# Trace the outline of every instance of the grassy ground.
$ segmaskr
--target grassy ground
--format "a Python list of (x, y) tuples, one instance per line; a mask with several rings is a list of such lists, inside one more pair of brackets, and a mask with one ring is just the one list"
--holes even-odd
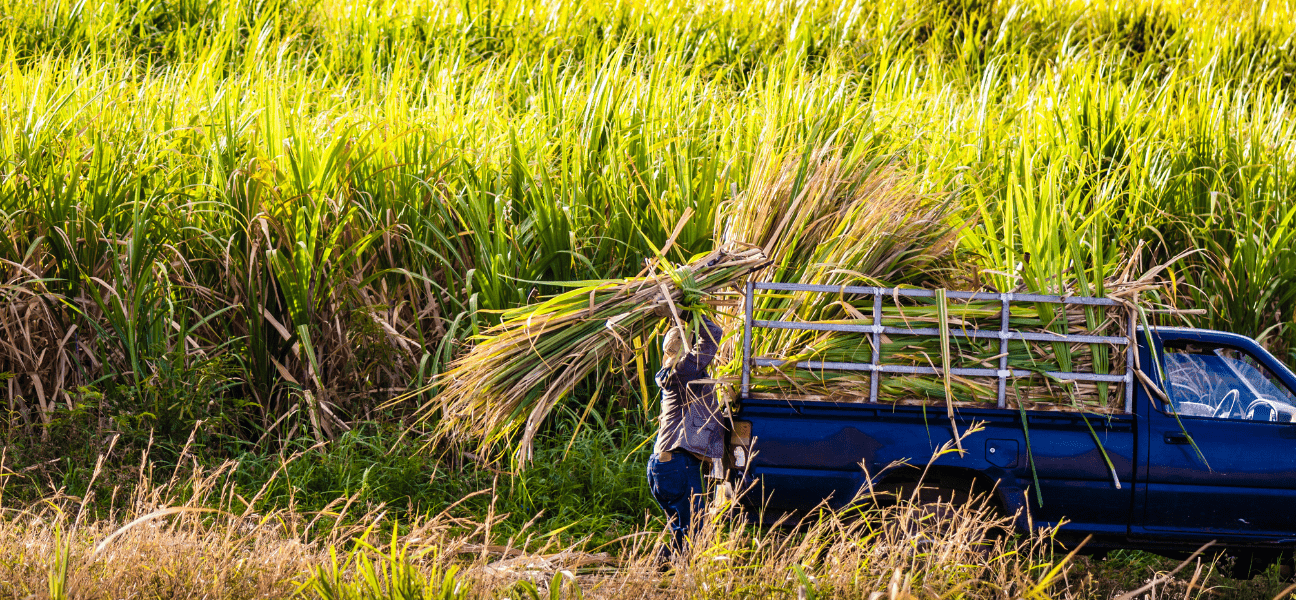
[(1108, 599), (1143, 588), (1138, 597), (1272, 598), (1287, 586), (1274, 570), (1247, 582), (1230, 580), (1211, 555), (1182, 563), (1140, 552), (1115, 552), (1103, 558), (1071, 556), (1047, 546), (1048, 531), (1034, 538), (996, 539), (986, 533), (1006, 523), (989, 511), (970, 506), (931, 518), (930, 509), (910, 505), (810, 517), (797, 528), (758, 529), (746, 524), (738, 508), (714, 504), (694, 552), (668, 573), (656, 570), (650, 560), (664, 539), (660, 517), (644, 510), (650, 503), (641, 474), (642, 459), (602, 430), (540, 439), (537, 467), (514, 477), (468, 463), (417, 455), (373, 431), (345, 436), (332, 449), (302, 447), (275, 458), (252, 454), (214, 465), (187, 451), (178, 465), (148, 456), (102, 461), (65, 488), (43, 491), (32, 471), (14, 476), (3, 485), (5, 516), (0, 521), (0, 597), (99, 598), (400, 598), (537, 597), (856, 598), (878, 593), (887, 598), (927, 597)]
[[(347, 561), (357, 532), (393, 527), (419, 548), (513, 543), (531, 553), (613, 551), (618, 561), (641, 561), (649, 549), (622, 546), (657, 532), (640, 472), (651, 409), (633, 365), (616, 366), (579, 389), (576, 398), (603, 397), (587, 415), (578, 401), (561, 408), (533, 468), (521, 475), (450, 447), (424, 450), (409, 415), (422, 398), (384, 404), (402, 391), (426, 382), (499, 311), (553, 290), (546, 282), (637, 273), (686, 210), (695, 211), (668, 256), (674, 261), (713, 247), (729, 206), (770, 171), (828, 144), (860, 161), (889, 163), (925, 196), (954, 203), (950, 226), (961, 227), (954, 261), (932, 276), (953, 286), (1050, 291), (1063, 280), (1102, 281), (1129, 256), (1148, 266), (1197, 250), (1171, 264), (1166, 302), (1207, 312), (1173, 319), (1257, 336), (1280, 357), (1296, 358), (1296, 195), (1291, 3), (1232, 2), (839, 1), (568, 2), (529, 0), (375, 2), (209, 0), (75, 2), (0, 0), (0, 370), (3, 380), (3, 596), (87, 594), (282, 596), (311, 581), (302, 592), (334, 598), (329, 577), (312, 575), (333, 542)], [(801, 575), (822, 577), (825, 595), (995, 595), (950, 583), (975, 577), (1040, 582), (1055, 555), (1015, 555), (1010, 570), (993, 553), (955, 556), (885, 549), (880, 561), (777, 545), (781, 537), (726, 525), (706, 548), (756, 547), (731, 569), (683, 569), (670, 577), (607, 575), (620, 593), (759, 596), (769, 587), (796, 596)], [(1096, 563), (1077, 558), (1049, 596), (1107, 597), (1175, 566), (1139, 553)], [(109, 565), (94, 557), (93, 543), (154, 508), (189, 504), (227, 512), (176, 515), (127, 530), (142, 553)], [(1183, 596), (1272, 597), (1276, 583), (1235, 584), (1208, 577), (1190, 585), (1193, 565), (1161, 588)], [(487, 566), (502, 555), (485, 550), (461, 560), (462, 579), (496, 591)], [(185, 579), (179, 575), (215, 556), (232, 580)], [(406, 556), (423, 577), (444, 578), (453, 561), (441, 553), (432, 561)], [(274, 515), (275, 535), (250, 536), (246, 518)], [(549, 593), (556, 568), (546, 568), (535, 593)], [(238, 557), (266, 558), (243, 571)]]
[[(21, 442), (7, 446), (3, 501), (10, 507), (32, 506), (49, 497), (69, 496), (86, 499), (86, 518), (112, 518), (115, 500), (135, 493), (144, 477), (188, 480), (199, 472), (230, 471), (224, 484), (245, 498), (258, 497), (257, 511), (289, 506), (298, 511), (317, 513), (343, 500), (369, 511), (378, 506), (393, 521), (402, 522), (452, 509), (456, 517), (480, 519), (495, 514), (494, 535), (501, 541), (528, 528), (530, 533), (555, 536), (556, 543), (594, 548), (641, 528), (648, 517), (645, 508), (656, 507), (648, 493), (643, 471), (650, 448), (640, 443), (651, 433), (635, 427), (630, 433), (585, 427), (574, 439), (571, 435), (575, 419), (564, 419), (539, 446), (535, 465), (517, 474), (483, 464), (470, 453), (421, 451), (421, 443), (399, 439), (399, 431), (372, 423), (361, 424), (327, 445), (306, 438), (284, 441), (270, 451), (251, 448), (223, 459), (195, 444), (168, 451), (159, 447), (137, 448), (118, 444), (103, 457), (71, 457), (51, 463), (25, 460)], [(183, 485), (169, 491), (186, 500), (194, 491)]]

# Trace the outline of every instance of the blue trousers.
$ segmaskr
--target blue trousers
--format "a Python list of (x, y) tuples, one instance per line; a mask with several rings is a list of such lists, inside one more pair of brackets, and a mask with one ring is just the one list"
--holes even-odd
[(670, 462), (662, 462), (657, 455), (650, 457), (647, 468), (647, 476), (651, 493), (666, 515), (668, 527), (674, 536), (670, 554), (681, 551), (686, 548), (694, 524), (693, 516), (701, 512), (705, 505), (706, 490), (702, 476), (702, 461), (683, 451), (674, 451)]

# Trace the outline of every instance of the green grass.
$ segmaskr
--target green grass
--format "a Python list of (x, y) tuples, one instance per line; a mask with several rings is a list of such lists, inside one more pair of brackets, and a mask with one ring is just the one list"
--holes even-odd
[(277, 421), (324, 439), (372, 416), (374, 403), (440, 371), (466, 335), (497, 319), (494, 313), (554, 289), (539, 282), (635, 274), (686, 208), (697, 211), (671, 252), (675, 260), (709, 248), (720, 205), (757, 176), (757, 159), (831, 143), (857, 156), (898, 161), (926, 194), (955, 194), (972, 224), (962, 231), (957, 279), (1002, 288), (1052, 289), (1060, 279), (1099, 282), (1130, 255), (1151, 267), (1187, 249), (1207, 250), (1173, 265), (1172, 303), (1209, 309), (1200, 323), (1259, 336), (1282, 355), (1294, 346), (1292, 156), (1290, 6), (1252, 10), (1216, 3), (1091, 6), (953, 1), (938, 3), (755, 3), (556, 5), (542, 10), (523, 2), (366, 4), (271, 2), (11, 4), (0, 22), (0, 148), (5, 310), (14, 341), (0, 358), (11, 379), (9, 429), (49, 426), (63, 406), (89, 402), (95, 410), (182, 438), (195, 420), (253, 440)]
[[(274, 452), (255, 447), (223, 452), (196, 444), (187, 449), (152, 447), (148, 453), (150, 476), (156, 481), (193, 481), (235, 464), (221, 484), (246, 499), (256, 498), (254, 509), (266, 512), (285, 506), (304, 513), (348, 513), (341, 508), (350, 507), (348, 521), (383, 513), (385, 526), (443, 514), (460, 519), (482, 519), (489, 514), (495, 517), (491, 542), (551, 541), (558, 546), (590, 550), (642, 529), (648, 523), (661, 528), (661, 515), (644, 509), (654, 507), (643, 472), (652, 445), (643, 443), (653, 432), (640, 426), (610, 428), (597, 412), (577, 431), (578, 416), (567, 411), (537, 439), (535, 464), (518, 474), (485, 465), (471, 454), (453, 450), (431, 453), (422, 450), (422, 444), (401, 438), (393, 426), (363, 422), (325, 447), (308, 438), (279, 441)], [(102, 457), (76, 455), (6, 478), (0, 500), (7, 506), (23, 506), (60, 494), (89, 499), (88, 516), (111, 519), (116, 503), (139, 488), (141, 449), (120, 446)], [(20, 441), (7, 447), (8, 465), (41, 464)], [(204, 491), (180, 486), (175, 490), (176, 502), (187, 502)]]
[[(353, 498), (360, 505), (388, 504), (387, 512), (397, 521), (449, 511), (457, 516), (504, 515), (494, 533), (501, 542), (515, 536), (543, 538), (553, 534), (558, 541), (591, 549), (644, 526), (645, 508), (654, 506), (643, 473), (651, 447), (635, 448), (652, 432), (640, 430), (614, 432), (601, 426), (586, 427), (572, 435), (576, 417), (560, 418), (551, 432), (540, 439), (533, 467), (516, 474), (487, 468), (460, 452), (429, 456), (417, 446), (371, 430), (343, 435), (326, 451), (307, 452), (274, 476), (282, 463), (279, 456), (250, 453), (237, 457), (241, 464), (236, 477), (238, 488), (252, 493), (271, 480), (264, 497), (267, 506), (297, 505), (304, 510), (320, 510), (338, 498)], [(287, 451), (306, 449), (304, 443)]]

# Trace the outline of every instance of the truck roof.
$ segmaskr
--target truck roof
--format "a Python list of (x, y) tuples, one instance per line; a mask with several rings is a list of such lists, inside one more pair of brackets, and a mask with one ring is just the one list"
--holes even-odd
[[(1247, 336), (1230, 332), (1210, 329), (1175, 326), (1152, 326), (1150, 331), (1161, 333), (1169, 333), (1192, 334), (1202, 336), (1202, 341), (1216, 341), (1244, 342), (1248, 345), (1257, 344), (1255, 340)], [(1141, 326), (1136, 328), (1137, 333), (1147, 330)]]

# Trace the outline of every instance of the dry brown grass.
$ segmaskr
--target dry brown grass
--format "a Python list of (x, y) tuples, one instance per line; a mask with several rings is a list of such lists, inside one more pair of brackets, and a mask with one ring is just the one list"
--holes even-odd
[[(828, 513), (799, 529), (760, 531), (735, 524), (733, 512), (715, 514), (702, 529), (697, 550), (669, 574), (657, 571), (650, 559), (663, 536), (651, 529), (632, 537), (614, 552), (589, 554), (555, 547), (527, 548), (523, 540), (511, 540), (515, 545), (482, 545), (486, 527), (442, 517), (411, 524), (394, 547), (380, 543), (385, 528), (317, 528), (317, 537), (305, 532), (322, 516), (287, 513), (240, 516), (179, 508), (137, 516), (143, 506), (94, 523), (76, 523), (74, 499), (62, 498), (7, 515), (0, 525), (0, 597), (133, 598), (273, 598), (294, 596), (300, 583), (311, 583), (338, 566), (342, 585), (358, 578), (356, 557), (400, 556), (425, 577), (435, 577), (456, 565), (462, 586), (484, 596), (530, 584), (545, 592), (557, 581), (580, 587), (585, 597), (794, 597), (802, 586), (828, 596), (868, 597), (877, 591), (887, 597), (966, 595), (973, 597), (1047, 597), (1057, 577), (1039, 573), (1044, 563), (1038, 539), (1017, 550), (1001, 540), (983, 549), (975, 545), (989, 529), (1005, 524), (982, 510), (952, 511), (952, 517), (937, 525), (923, 520), (926, 513), (911, 506), (852, 520)], [(355, 549), (359, 539), (368, 539), (376, 547)], [(367, 515), (368, 525), (377, 525), (381, 515)], [(131, 517), (147, 519), (134, 525), (125, 524)], [(329, 551), (341, 553), (336, 563)]]
[[(732, 502), (714, 502), (701, 524), (694, 549), (668, 572), (659, 571), (652, 559), (666, 536), (651, 526), (589, 553), (558, 545), (542, 531), (503, 539), (491, 532), (500, 515), (463, 519), (452, 510), (398, 525), (386, 517), (385, 506), (361, 506), (344, 497), (320, 512), (259, 508), (259, 493), (246, 498), (235, 492), (230, 478), (238, 463), (155, 481), (146, 461), (134, 493), (100, 490), (110, 499), (107, 515), (93, 520), (83, 508), (95, 500), (57, 494), (21, 509), (7, 509), (0, 521), (0, 598), (279, 598), (299, 595), (328, 598), (433, 597), (434, 582), (450, 582), (446, 597), (523, 597), (529, 590), (547, 596), (555, 585), (563, 597), (616, 598), (861, 597), (898, 599), (911, 597), (1042, 598), (1068, 595), (1061, 585), (1067, 563), (1049, 555), (1047, 534), (1019, 540), (993, 536), (1010, 522), (984, 505), (957, 507), (902, 502), (892, 507), (840, 512), (823, 509), (797, 523), (761, 529), (748, 525), (744, 508)], [(401, 582), (412, 583), (423, 595), (403, 595)]]

